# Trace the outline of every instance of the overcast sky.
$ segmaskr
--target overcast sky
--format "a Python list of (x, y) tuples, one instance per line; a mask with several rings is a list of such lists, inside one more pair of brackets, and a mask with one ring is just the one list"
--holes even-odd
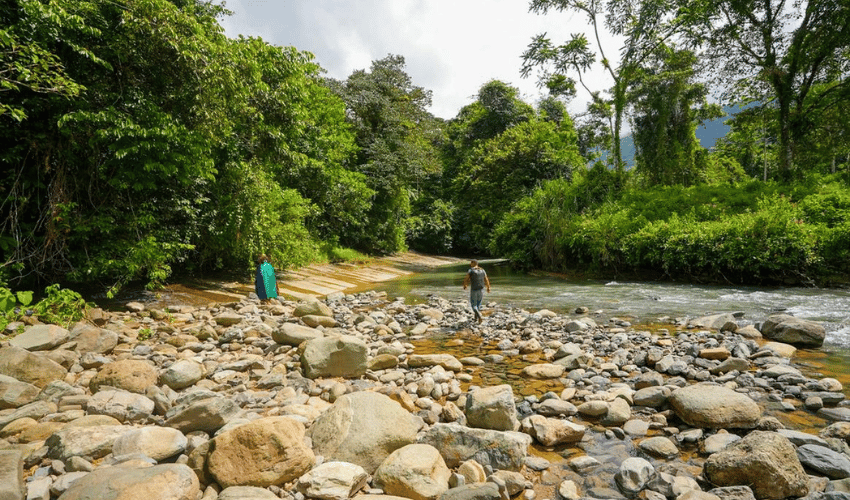
[[(534, 35), (547, 32), (556, 43), (565, 42), (572, 33), (587, 31), (586, 17), (575, 14), (551, 12), (545, 15), (529, 13), (527, 0), (226, 0), (226, 7), (235, 13), (221, 22), (228, 36), (257, 36), (274, 45), (295, 47), (300, 50), (312, 52), (329, 77), (344, 79), (357, 69), (368, 70), (372, 61), (397, 53), (405, 58), (407, 72), (415, 85), (433, 91), (433, 104), (429, 111), (436, 116), (448, 119), (455, 117), (460, 108), (474, 101), (478, 89), (489, 80), (498, 79), (520, 89), (523, 100), (534, 105), (541, 96), (534, 76), (524, 79), (520, 77), (521, 56)], [(580, 95), (570, 106), (570, 113), (583, 111), (585, 97)], [(610, 86), (597, 68), (598, 79), (591, 82), (601, 88)], [(616, 48), (610, 49), (615, 56)]]

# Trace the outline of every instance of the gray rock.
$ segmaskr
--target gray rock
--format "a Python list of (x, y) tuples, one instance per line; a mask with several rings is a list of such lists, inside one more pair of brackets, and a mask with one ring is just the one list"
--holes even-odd
[(25, 497), (25, 484), (23, 474), (23, 466), (24, 462), (21, 450), (10, 449), (0, 450), (0, 498), (11, 500), (23, 500)]
[(797, 448), (796, 453), (801, 463), (805, 466), (832, 479), (842, 479), (850, 477), (850, 458), (843, 454), (836, 452), (829, 448), (816, 444), (805, 444)]
[(541, 444), (545, 446), (556, 446), (562, 444), (579, 442), (585, 436), (585, 427), (566, 420), (545, 417), (541, 415), (533, 415), (523, 420), (522, 425), (523, 431), (533, 437)]
[(418, 427), (414, 422), (412, 415), (399, 404), (383, 394), (362, 391), (343, 395), (312, 424), (309, 430), (315, 452), (327, 459), (358, 464), (371, 474), (392, 452), (401, 447), (415, 442)]
[(733, 371), (747, 371), (750, 367), (750, 363), (745, 359), (734, 357), (730, 357), (722, 362), (718, 365), (709, 369), (710, 374), (724, 374)]
[(35, 402), (27, 404), (15, 410), (0, 417), (0, 429), (4, 428), (5, 426), (14, 421), (23, 418), (32, 418), (36, 420), (40, 419), (47, 415), (57, 411), (57, 405), (48, 401), (35, 401)]
[(89, 414), (110, 416), (121, 422), (139, 422), (144, 421), (150, 417), (154, 411), (155, 405), (154, 401), (141, 394), (134, 393), (122, 390), (103, 390), (93, 395), (89, 400), (86, 409)]
[(823, 418), (830, 420), (844, 422), (850, 422), (850, 407), (838, 407), (832, 408), (824, 407), (817, 411), (817, 415)]
[(668, 398), (671, 391), (666, 387), (661, 387), (651, 386), (640, 389), (634, 393), (633, 398), (635, 406), (643, 406), (655, 408), (658, 408), (666, 404)]
[(334, 377), (355, 378), (364, 375), (367, 369), (368, 349), (364, 341), (359, 338), (348, 335), (317, 338), (306, 342), (301, 357), (301, 364), (306, 377), (313, 379), (323, 377)]
[(159, 462), (184, 452), (188, 441), (185, 435), (178, 430), (173, 428), (148, 426), (127, 431), (114, 441), (112, 452), (116, 456), (140, 453), (154, 460)]
[(778, 429), (776, 432), (789, 439), (790, 442), (796, 446), (802, 446), (808, 444), (813, 444), (825, 447), (829, 446), (823, 438), (808, 433), (787, 429)]
[(296, 487), (298, 491), (308, 498), (323, 500), (346, 500), (366, 486), (369, 476), (363, 468), (357, 465), (345, 462), (332, 461), (320, 464), (299, 478)]
[(704, 465), (704, 475), (713, 485), (722, 486), (749, 485), (758, 499), (780, 500), (789, 497), (799, 497), (808, 494), (808, 478), (798, 458), (793, 445), (783, 436), (775, 432), (753, 431), (740, 441), (732, 444), (724, 450), (709, 456)]
[(232, 399), (221, 397), (206, 397), (199, 400), (189, 402), (188, 404), (179, 406), (174, 409), (163, 425), (175, 428), (186, 434), (195, 431), (201, 431), (209, 433), (215, 432), (222, 427), (234, 416), (239, 412), (239, 407)]
[(485, 429), (465, 427), (455, 423), (449, 424), (438, 423), (418, 435), (418, 442), (429, 444), (438, 449), (449, 467), (456, 467), (466, 460), (472, 459), (485, 466), (489, 466), (495, 469), (501, 469), (517, 471), (522, 467), (532, 438), (528, 435), (523, 433), (510, 431), (498, 431)]
[(293, 323), (283, 323), (280, 328), (272, 332), (272, 338), (276, 343), (284, 345), (297, 346), (306, 341), (320, 338), (324, 336), (323, 332), (314, 328)]
[(42, 325), (35, 325), (28, 328), (22, 333), (16, 336), (9, 341), (9, 345), (32, 351), (44, 351), (53, 349), (66, 342), (70, 336), (70, 332), (61, 326), (44, 324)]
[(101, 328), (84, 323), (79, 323), (70, 331), (70, 339), (75, 343), (74, 350), (80, 353), (107, 354), (112, 352), (118, 343), (118, 334), (110, 330)]
[(508, 384), (477, 389), (470, 392), (466, 400), (465, 411), (467, 418), (468, 426), (503, 431), (517, 431), (520, 427), (520, 423), (517, 418), (517, 412), (511, 387)]
[(463, 364), (453, 356), (448, 354), (416, 354), (408, 356), (407, 363), (410, 368), (418, 368), (438, 366), (450, 371), (459, 372), (463, 370)]
[(540, 403), (539, 407), (537, 408), (537, 412), (541, 415), (549, 417), (564, 416), (572, 416), (576, 414), (577, 410), (576, 406), (571, 403), (570, 402), (555, 398), (550, 398)]
[[(502, 498), (497, 485), (490, 482), (485, 483), (469, 484), (450, 489), (443, 493), (438, 500), (501, 500)], [(376, 500), (374, 499), (365, 499), (368, 500)]]
[(719, 452), (725, 449), (729, 445), (740, 440), (741, 437), (735, 434), (724, 432), (719, 432), (705, 438), (702, 444), (702, 452), (707, 455)]
[(825, 336), (825, 329), (821, 324), (813, 321), (801, 319), (796, 317), (784, 314), (772, 315), (762, 324), (761, 331), (762, 335), (766, 338), (800, 347), (820, 347), (823, 343)]
[(714, 488), (708, 491), (708, 493), (714, 494), (722, 500), (756, 500), (752, 491), (748, 486), (743, 485), (739, 486), (731, 486)]
[(618, 397), (609, 403), (607, 413), (601, 418), (601, 424), (607, 426), (621, 426), (631, 418), (631, 407), (627, 401), (624, 398)]
[(754, 428), (761, 417), (761, 410), (756, 402), (745, 395), (721, 386), (705, 384), (695, 384), (674, 390), (669, 399), (672, 408), (681, 419), (692, 426), (706, 428)]
[(269, 489), (250, 486), (231, 486), (223, 489), (217, 496), (217, 500), (280, 500), (279, 496), (273, 493)]
[(73, 457), (80, 457), (88, 459), (89, 461), (103, 457), (112, 452), (112, 446), (116, 439), (130, 428), (119, 425), (98, 425), (90, 427), (66, 427), (55, 432), (44, 442), (48, 448), (48, 457), (55, 459), (65, 461)]
[(19, 381), (17, 379), (4, 375), (0, 375), (0, 409), (18, 408), (34, 401), (40, 392), (39, 388), (32, 384)]
[(49, 383), (56, 380), (63, 380), (68, 371), (57, 363), (40, 354), (36, 354), (15, 346), (0, 348), (0, 374), (43, 388)]
[(614, 478), (617, 485), (622, 492), (630, 497), (636, 495), (645, 488), (647, 484), (655, 473), (655, 468), (647, 460), (637, 457), (629, 457), (622, 462), (619, 469)]
[(172, 389), (177, 390), (192, 386), (204, 377), (206, 372), (204, 365), (195, 360), (187, 359), (182, 359), (173, 363), (160, 374), (159, 379), (160, 383), (166, 385)]

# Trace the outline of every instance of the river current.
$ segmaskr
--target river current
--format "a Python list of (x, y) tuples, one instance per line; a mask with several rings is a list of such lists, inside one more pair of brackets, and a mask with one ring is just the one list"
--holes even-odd
[[(648, 324), (721, 313), (743, 312), (742, 322), (751, 324), (763, 321), (772, 313), (781, 312), (823, 323), (827, 333), (824, 345), (818, 350), (800, 353), (800, 361), (814, 363), (824, 374), (848, 381), (850, 361), (850, 290), (788, 287), (755, 287), (702, 285), (660, 282), (577, 280), (553, 274), (517, 272), (500, 261), (482, 261), (481, 265), (488, 273), (492, 287), (491, 293), (485, 295), (485, 303), (534, 311), (546, 309), (561, 313), (572, 313), (577, 307), (584, 306), (602, 318), (616, 317), (637, 324)], [(390, 297), (404, 297), (408, 303), (422, 303), (434, 294), (450, 300), (466, 300), (467, 293), (461, 287), (468, 264), (446, 266), (374, 285), (367, 289), (387, 292)]]

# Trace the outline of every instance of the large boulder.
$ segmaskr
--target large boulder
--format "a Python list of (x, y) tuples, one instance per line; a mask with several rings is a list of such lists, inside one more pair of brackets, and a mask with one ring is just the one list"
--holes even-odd
[(249, 486), (232, 486), (224, 489), (216, 496), (217, 500), (278, 500), (280, 497), (270, 491), (269, 489)]
[(177, 390), (192, 386), (204, 377), (206, 373), (204, 365), (196, 360), (188, 359), (182, 359), (173, 363), (160, 374), (159, 379), (160, 383), (166, 385), (172, 389)]
[(105, 354), (109, 353), (117, 346), (118, 340), (118, 335), (116, 332), (84, 323), (78, 323), (70, 332), (71, 339), (75, 344), (74, 350), (81, 353), (90, 353)]
[(620, 490), (630, 498), (636, 496), (647, 484), (654, 475), (655, 470), (651, 463), (642, 458), (636, 457), (629, 457), (622, 462), (618, 471), (615, 475), (615, 481)]
[(456, 467), (468, 460), (474, 460), (484, 466), (488, 465), (495, 470), (506, 470), (519, 471), (522, 467), (532, 440), (531, 436), (525, 433), (510, 431), (499, 431), (467, 427), (456, 423), (445, 424), (439, 423), (432, 426), (418, 436), (418, 442), (428, 444), (438, 449), (449, 467)]
[(26, 382), (22, 382), (14, 378), (4, 375), (0, 375), (0, 410), (12, 408), (17, 408), (30, 403), (34, 401), (41, 390), (34, 385)]
[(378, 468), (374, 476), (374, 483), (388, 494), (409, 498), (415, 500), (434, 500), (448, 489), (451, 472), (437, 449), (427, 444), (410, 444), (399, 449), (390, 454)]
[(116, 419), (121, 422), (139, 422), (147, 420), (155, 410), (155, 402), (144, 395), (122, 390), (110, 390), (99, 391), (89, 399), (86, 408), (88, 413), (94, 415), (107, 415)]
[(180, 500), (196, 500), (201, 494), (198, 478), (188, 466), (180, 464), (163, 464), (150, 467), (107, 467), (99, 468), (75, 481), (61, 496), (61, 500), (148, 500), (157, 499)]
[(304, 443), (305, 430), (303, 424), (288, 417), (266, 417), (234, 428), (215, 437), (210, 447), (211, 451), (207, 459), (207, 468), (210, 474), (222, 487), (237, 486), (247, 486), (264, 487), (281, 484), (295, 479), (310, 470), (315, 462), (315, 455)]
[(211, 433), (216, 431), (222, 427), (240, 411), (240, 407), (230, 398), (220, 397), (207, 397), (202, 399), (188, 401), (173, 408), (166, 414), (165, 426), (176, 428), (184, 433), (199, 431)]
[(309, 298), (297, 305), (292, 314), (296, 317), (311, 316), (318, 316), (333, 317), (333, 311), (327, 305), (315, 298)]
[(365, 374), (367, 369), (368, 353), (368, 347), (362, 339), (348, 335), (317, 338), (306, 342), (304, 349), (301, 355), (301, 363), (305, 376), (312, 379), (322, 377), (333, 377), (356, 378)]
[(149, 386), (157, 385), (158, 372), (155, 366), (148, 361), (131, 359), (124, 359), (104, 365), (91, 381), (89, 385), (92, 392), (96, 393), (103, 387), (110, 387), (144, 395)]
[(361, 391), (343, 395), (336, 400), (333, 405), (323, 412), (310, 427), (309, 434), (312, 440), (314, 451), (326, 459), (353, 463), (362, 466), (370, 475), (396, 449), (415, 442), (418, 428), (411, 414), (387, 396), (378, 393)]
[(817, 444), (805, 444), (798, 447), (796, 451), (798, 457), (803, 465), (808, 468), (826, 476), (832, 479), (842, 479), (850, 477), (850, 459), (845, 454), (837, 452), (825, 446)]
[(753, 431), (739, 441), (731, 444), (724, 450), (709, 456), (704, 465), (704, 477), (715, 486), (749, 485), (757, 499), (779, 500), (788, 497), (800, 497), (809, 494), (808, 478), (798, 458), (794, 447), (788, 439), (775, 432)]
[(410, 368), (420, 368), (436, 366), (440, 366), (444, 369), (455, 372), (463, 371), (463, 364), (453, 356), (449, 354), (412, 354), (407, 359), (407, 363)]
[(16, 449), (5, 449), (0, 451), (0, 498), (5, 499), (21, 499), (25, 498), (26, 488), (23, 473), (23, 469), (24, 459), (22, 450)]
[(722, 386), (707, 384), (695, 384), (674, 390), (668, 400), (678, 417), (688, 424), (696, 427), (709, 428), (737, 428), (750, 429), (755, 427), (762, 414), (761, 410), (756, 402), (747, 396)]
[(724, 313), (722, 314), (718, 314), (700, 317), (692, 319), (688, 322), (688, 326), (695, 328), (710, 328), (720, 330), (736, 332), (738, 326), (735, 315), (731, 313)]
[(298, 346), (303, 342), (323, 337), (323, 332), (314, 328), (293, 323), (283, 323), (280, 328), (273, 331), (272, 337), (275, 342), (283, 345)]
[(57, 325), (42, 324), (29, 327), (22, 333), (16, 336), (9, 341), (10, 345), (31, 351), (45, 351), (53, 349), (66, 342), (70, 336), (70, 332), (66, 329)]
[(532, 415), (522, 421), (522, 428), (524, 432), (532, 436), (541, 444), (545, 446), (554, 446), (567, 443), (575, 443), (581, 441), (585, 433), (585, 427), (567, 420), (552, 418), (548, 418), (541, 415)]
[(325, 500), (346, 500), (366, 486), (369, 476), (363, 468), (355, 464), (344, 462), (331, 461), (322, 463), (299, 478), (296, 486), (297, 490), (307, 498)]
[(517, 431), (520, 427), (512, 389), (510, 385), (500, 385), (476, 389), (470, 392), (466, 400), (465, 410), (468, 426), (501, 431)]
[(42, 355), (33, 353), (19, 347), (11, 346), (0, 349), (0, 374), (9, 376), (22, 382), (28, 383), (40, 388), (44, 387), (54, 380), (63, 380), (68, 371), (60, 365)]
[(130, 430), (118, 437), (113, 444), (112, 453), (116, 456), (140, 453), (159, 462), (184, 452), (188, 441), (185, 435), (176, 429), (164, 427), (148, 426)]
[(55, 432), (47, 439), (45, 444), (48, 448), (48, 457), (64, 461), (73, 457), (82, 457), (90, 460), (102, 458), (112, 452), (112, 448), (116, 439), (129, 430), (129, 428), (121, 425), (69, 426)]
[(808, 320), (798, 318), (785, 314), (771, 315), (762, 325), (761, 332), (765, 338), (799, 347), (821, 347), (825, 338), (825, 329), (820, 323)]

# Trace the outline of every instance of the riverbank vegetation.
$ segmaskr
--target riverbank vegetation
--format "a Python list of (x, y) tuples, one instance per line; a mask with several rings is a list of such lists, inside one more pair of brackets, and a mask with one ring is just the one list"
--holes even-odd
[[(645, 271), (670, 279), (741, 283), (835, 284), (850, 277), (850, 126), (845, 118), (850, 112), (850, 11), (843, 1), (809, 0), (796, 17), (759, 5), (721, 0), (692, 1), (688, 9), (642, 2), (637, 10), (622, 2), (531, 1), (534, 12), (569, 9), (587, 16), (593, 28), (620, 36), (623, 46), (594, 48), (582, 34), (559, 45), (543, 35), (530, 41), (522, 71), (539, 77), (550, 97), (528, 104), (508, 82), (483, 81), (475, 100), (448, 121), (430, 115), (431, 92), (411, 81), (402, 56), (391, 54), (343, 80), (328, 79), (306, 48), (276, 47), (258, 38), (226, 38), (219, 22), (228, 11), (212, 3), (189, 0), (13, 0), (0, 8), (0, 286), (37, 289), (54, 282), (95, 284), (113, 292), (132, 279), (156, 286), (177, 273), (248, 272), (257, 253), (269, 253), (279, 268), (411, 249), (441, 254), (506, 256), (519, 265), (555, 270), (586, 269), (606, 275)], [(709, 151), (695, 138), (698, 125), (721, 115), (712, 93), (724, 103), (749, 103), (731, 119), (731, 131)], [(611, 75), (613, 88), (587, 89), (584, 76), (597, 64)], [(566, 106), (582, 89), (592, 95), (587, 112), (570, 116)], [(637, 150), (632, 165), (622, 158), (619, 137), (629, 127)], [(751, 40), (732, 27), (743, 23), (772, 36)], [(606, 50), (624, 54), (616, 65), (604, 56)]]

